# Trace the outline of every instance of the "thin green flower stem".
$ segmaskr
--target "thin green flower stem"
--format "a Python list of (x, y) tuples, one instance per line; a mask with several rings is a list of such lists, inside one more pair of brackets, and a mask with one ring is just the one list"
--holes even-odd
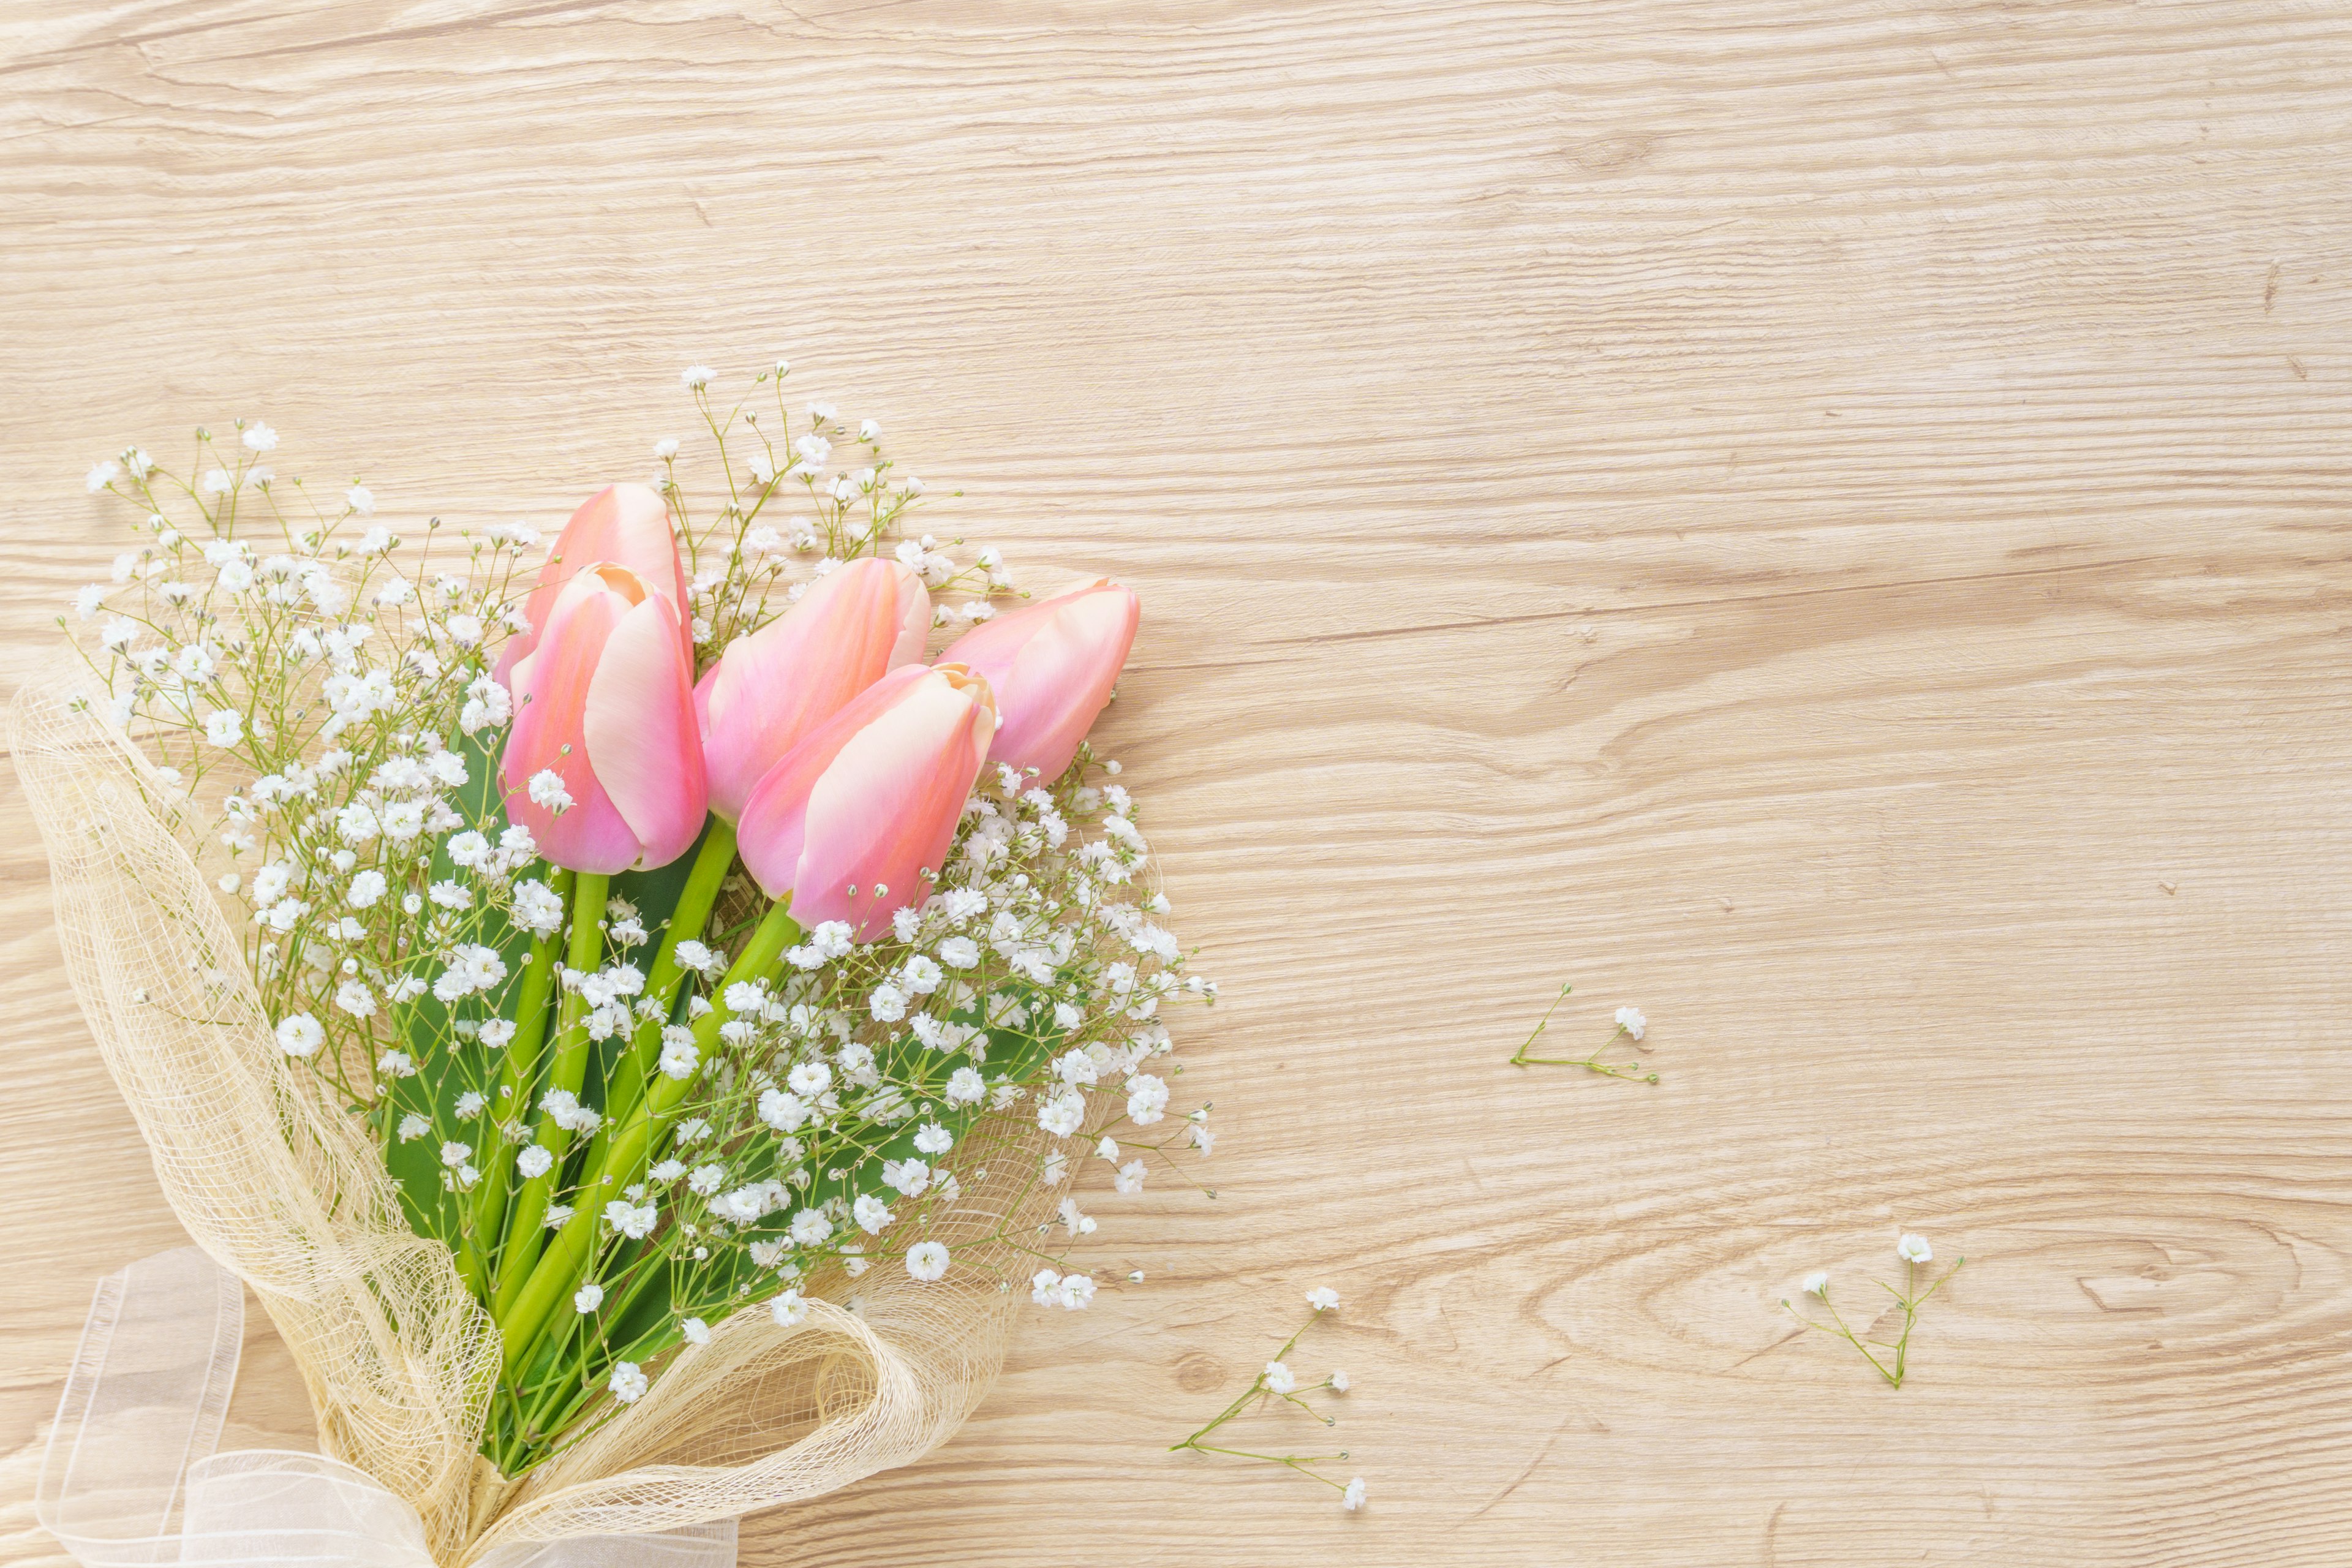
[[(529, 1432), (560, 1435), (556, 1447), (530, 1460), (536, 1466), (583, 1435), (571, 1430), (580, 1412), (599, 1395), (602, 1373), (622, 1360), (646, 1361), (676, 1341), (668, 1324), (649, 1331), (618, 1348), (609, 1343), (609, 1325), (625, 1318), (659, 1273), (658, 1265), (667, 1260), (661, 1249), (638, 1259), (615, 1285), (618, 1301), (609, 1300), (593, 1313), (578, 1314), (557, 1331), (556, 1353), (523, 1422)], [(599, 1376), (592, 1379), (587, 1369), (592, 1362), (599, 1363)]]
[[(518, 993), (515, 1036), (506, 1051), (498, 1091), (490, 1100), (488, 1112), (492, 1128), (509, 1121), (519, 1121), (537, 1078), (540, 1051), (545, 1038), (550, 1000), (555, 992), (554, 976), (558, 948), (552, 933), (534, 941)], [(463, 1273), (469, 1257), (476, 1267), (467, 1279), (478, 1296), (488, 1296), (488, 1268), (502, 1241), (513, 1167), (512, 1151), (492, 1142), (494, 1152), (476, 1202), (473, 1239), (459, 1262)], [(570, 898), (573, 873), (557, 869), (548, 882), (559, 898)]]
[[(1261, 1401), (1273, 1393), (1265, 1382), (1265, 1373), (1261, 1372), (1245, 1390), (1221, 1413), (1192, 1434), (1170, 1447), (1169, 1452), (1187, 1450), (1224, 1455), (1275, 1463), (1344, 1492), (1345, 1485), (1310, 1468), (1313, 1465), (1348, 1458), (1345, 1450), (1337, 1455), (1307, 1457), (1277, 1455), (1234, 1448), (1204, 1441), (1208, 1436), (1242, 1414), (1255, 1401)], [(1300, 1325), (1271, 1360), (1279, 1362), (1287, 1356), (1320, 1312)], [(1280, 1395), (1285, 1402), (1295, 1405), (1328, 1426), (1333, 1425), (1331, 1418), (1313, 1410), (1295, 1394)]]
[(1658, 1073), (1644, 1071), (1638, 1061), (1620, 1066), (1601, 1062), (1600, 1054), (1627, 1032), (1623, 1024), (1587, 1058), (1553, 1058), (1530, 1057), (1527, 1054), (1546, 1029), (1559, 1003), (1571, 993), (1572, 984), (1564, 984), (1526, 1041), (1517, 1048), (1509, 1063), (1516, 1066), (1548, 1065), (1582, 1068), (1598, 1075), (1632, 1081), (1660, 1082)]
[[(1910, 1296), (1880, 1280), (1873, 1280), (1893, 1296), (1904, 1313), (1905, 1322), (1895, 1345), (1863, 1341), (1850, 1329), (1824, 1290), (1821, 1299), (1831, 1315), (1834, 1327), (1809, 1319), (1784, 1298), (1781, 1304), (1802, 1326), (1843, 1339), (1853, 1346), (1890, 1386), (1899, 1390), (1907, 1373), (1907, 1349), (1919, 1309), (1965, 1266), (1966, 1257), (1962, 1256), (1924, 1292)], [(1906, 1289), (1916, 1289), (1916, 1263), (1906, 1258)], [(1871, 1352), (1873, 1347), (1895, 1352), (1892, 1370)]]
[(1200, 1452), (1219, 1454), (1272, 1462), (1290, 1468), (1299, 1474), (1345, 1492), (1345, 1485), (1307, 1467), (1348, 1457), (1345, 1451), (1336, 1455), (1303, 1457), (1273, 1455), (1188, 1441), (1172, 1446), (1171, 1451), (1188, 1449)]
[[(540, 1176), (526, 1179), (517, 1193), (502, 1253), (493, 1315), (504, 1318), (529, 1279), (540, 1251), (541, 1224), (572, 1134), (541, 1108), (532, 1141), (553, 1155), (554, 1164)], [(567, 959), (570, 969), (586, 973), (596, 969), (603, 947), (602, 923), (609, 885), (609, 876), (582, 871), (575, 876)], [(585, 1028), (586, 1001), (576, 990), (563, 993), (560, 1004), (560, 1027), (546, 1089), (576, 1094), (583, 1082), (591, 1047)]]
[[(1205, 1436), (1239, 1415), (1251, 1400), (1268, 1392), (1265, 1384), (1265, 1373), (1261, 1372), (1247, 1389), (1220, 1414), (1184, 1440), (1171, 1447), (1170, 1451), (1196, 1445), (1199, 1438)], [(1305, 1332), (1320, 1316), (1319, 1311), (1301, 1324), (1270, 1360), (1279, 1362), (1289, 1354)]]
[(630, 1049), (621, 1055), (607, 1087), (604, 1122), (592, 1142), (587, 1168), (599, 1168), (613, 1128), (625, 1121), (635, 1110), (660, 1053), (663, 1031), (672, 1014), (684, 975), (675, 955), (680, 941), (700, 940), (717, 898), (735, 858), (737, 837), (734, 824), (713, 817), (651, 966), (643, 995), (658, 1003), (658, 1016), (645, 1017), (637, 1026)]
[[(508, 1376), (530, 1364), (530, 1354), (557, 1302), (575, 1290), (593, 1252), (604, 1188), (622, 1189), (637, 1180), (650, 1160), (656, 1141), (701, 1074), (680, 1079), (660, 1075), (648, 1085), (644, 1100), (605, 1151), (602, 1169), (583, 1172), (575, 1213), (539, 1257), (528, 1280), (509, 1305), (502, 1279), (500, 1320)], [(734, 1015), (723, 998), (734, 984), (770, 978), (802, 931), (788, 914), (788, 900), (773, 904), (718, 987), (718, 1002), (694, 1025), (695, 1043), (701, 1062), (713, 1060), (719, 1030)]]

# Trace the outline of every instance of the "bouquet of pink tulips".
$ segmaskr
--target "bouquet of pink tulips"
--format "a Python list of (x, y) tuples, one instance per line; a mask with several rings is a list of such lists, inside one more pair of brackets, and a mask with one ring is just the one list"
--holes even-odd
[[(471, 1363), (481, 1462), (465, 1533), (477, 1536), (515, 1481), (631, 1415), (672, 1366), (744, 1321), (786, 1330), (884, 1268), (908, 1290), (961, 1277), (1056, 1308), (1083, 1308), (1096, 1286), (1066, 1255), (1096, 1224), (1064, 1190), (1083, 1158), (1103, 1155), (1124, 1193), (1181, 1147), (1206, 1152), (1205, 1109), (1172, 1121), (1164, 1001), (1210, 994), (1164, 926), (1132, 800), (1087, 743), (1137, 635), (1136, 595), (1106, 580), (1023, 605), (992, 550), (963, 561), (906, 525), (923, 489), (821, 404), (790, 416), (778, 369), (730, 412), (713, 409), (705, 371), (687, 377), (711, 437), (720, 499), (708, 519), (690, 510), (670, 440), (656, 484), (614, 484), (582, 505), (532, 567), (538, 536), (518, 526), (390, 528), (356, 484), (324, 509), (268, 466), (276, 434), (243, 424), (235, 447), (200, 433), (194, 466), (174, 475), (136, 447), (90, 473), (90, 485), (135, 501), (137, 541), (76, 606), (96, 633), (79, 710), (135, 746), (145, 787), (228, 908), (275, 1061), (376, 1146), (407, 1225), (493, 1329)], [(974, 1221), (966, 1187), (992, 1194)]]

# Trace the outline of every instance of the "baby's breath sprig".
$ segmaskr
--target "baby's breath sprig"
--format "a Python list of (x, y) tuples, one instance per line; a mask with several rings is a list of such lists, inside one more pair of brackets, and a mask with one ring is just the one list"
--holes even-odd
[(1307, 1404), (1302, 1394), (1323, 1391), (1345, 1394), (1350, 1384), (1344, 1371), (1335, 1369), (1319, 1383), (1301, 1388), (1286, 1359), (1308, 1327), (1328, 1312), (1336, 1312), (1339, 1297), (1330, 1287), (1318, 1287), (1306, 1295), (1313, 1311), (1254, 1378), (1251, 1384), (1220, 1413), (1190, 1436), (1170, 1447), (1170, 1453), (1188, 1450), (1275, 1463), (1340, 1492), (1342, 1506), (1349, 1510), (1360, 1510), (1365, 1502), (1366, 1486), (1360, 1476), (1343, 1483), (1315, 1469), (1316, 1466), (1348, 1459), (1348, 1451), (1318, 1456), (1266, 1453), (1213, 1443), (1206, 1440), (1238, 1416), (1277, 1401), (1293, 1405), (1328, 1427), (1335, 1426), (1333, 1418)]
[(1616, 1031), (1586, 1058), (1556, 1058), (1530, 1057), (1527, 1054), (1543, 1033), (1560, 1002), (1570, 994), (1573, 984), (1564, 984), (1537, 1026), (1510, 1060), (1510, 1066), (1547, 1065), (1581, 1068), (1605, 1077), (1657, 1083), (1660, 1076), (1636, 1061), (1619, 1065), (1601, 1061), (1601, 1054), (1622, 1037), (1639, 1042), (1646, 1033), (1646, 1018), (1638, 1008), (1621, 1006), (1616, 1013)]
[[(1843, 1339), (1855, 1348), (1890, 1386), (1900, 1389), (1906, 1374), (1907, 1349), (1920, 1307), (1960, 1271), (1967, 1259), (1963, 1256), (1924, 1290), (1918, 1289), (1917, 1267), (1933, 1259), (1932, 1247), (1924, 1237), (1913, 1232), (1901, 1235), (1895, 1249), (1906, 1267), (1906, 1288), (1901, 1291), (1881, 1280), (1872, 1281), (1891, 1295), (1903, 1314), (1903, 1326), (1895, 1344), (1863, 1341), (1845, 1322), (1830, 1299), (1829, 1274), (1819, 1269), (1804, 1278), (1803, 1291), (1820, 1300), (1832, 1321), (1827, 1325), (1806, 1316), (1784, 1298), (1780, 1304), (1806, 1327)], [(1872, 1353), (1874, 1349), (1892, 1354), (1886, 1362)]]

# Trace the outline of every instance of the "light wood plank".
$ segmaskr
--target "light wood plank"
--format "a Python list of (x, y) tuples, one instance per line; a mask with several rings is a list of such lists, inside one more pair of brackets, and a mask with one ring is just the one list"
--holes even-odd
[[(888, 5), (39, 0), (0, 19), (0, 682), (34, 668), (58, 603), (116, 548), (79, 475), (123, 442), (247, 413), (287, 433), (286, 469), (373, 483), (390, 515), (550, 521), (685, 426), (677, 369), (794, 357), (811, 390), (877, 417), (947, 500), (936, 526), (1003, 544), (1016, 567), (1116, 572), (1145, 595), (1146, 631), (1108, 732), (1146, 799), (1181, 927), (1228, 997), (1185, 1041), (1224, 1124), (1213, 1204), (1171, 1187), (1105, 1206), (1104, 1273), (1145, 1268), (1083, 1317), (1033, 1320), (996, 1395), (940, 1455), (745, 1531), (751, 1564), (1152, 1563), (2340, 1564), (2352, 1546), (2352, 1100), (2343, 962), (2352, 902), (2346, 435), (2352, 22), (2326, 5), (1809, 4)], [(57, 1562), (22, 1500), (92, 1279), (177, 1234), (58, 976), (40, 856), (14, 791), (0, 805), (0, 1005), (14, 1022), (0, 1106), (0, 1227), (13, 1258), (0, 1370), (0, 1556)], [(1324, 1280), (1348, 1298), (1305, 1357), (1353, 1373), (1339, 1434), (1374, 1492), (1358, 1517), (1294, 1479), (1160, 1451), (1226, 1397)], [(1971, 1261), (1921, 1328), (1912, 1384), (1892, 1394), (1776, 1309), (1805, 1269), (1882, 1270), (1899, 1225)], [(1551, 1039), (1583, 1047), (1622, 1000), (1648, 1009), (1655, 1089), (1503, 1065), (1560, 979), (1575, 977)], [(251, 1442), (300, 1438), (299, 1389), (259, 1335), (237, 1415)]]

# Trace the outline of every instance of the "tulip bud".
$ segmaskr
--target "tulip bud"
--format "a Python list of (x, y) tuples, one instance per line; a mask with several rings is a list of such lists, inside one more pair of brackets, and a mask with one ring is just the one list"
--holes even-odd
[(995, 712), (987, 684), (960, 665), (905, 666), (884, 676), (813, 731), (761, 779), (745, 805), (738, 828), (743, 863), (772, 898), (791, 898), (791, 915), (804, 927), (835, 920), (848, 922), (861, 942), (880, 934), (898, 909), (924, 899), (940, 870), (995, 729)]
[(604, 874), (666, 864), (691, 847), (705, 820), (707, 787), (693, 710), (692, 667), (672, 604), (635, 572), (604, 562), (573, 574), (557, 597), (535, 647), (512, 670), (517, 713), (500, 766), (509, 819), (527, 826), (548, 860), (576, 871)]
[(930, 619), (929, 597), (914, 572), (898, 563), (866, 556), (819, 578), (782, 616), (731, 643), (695, 691), (713, 813), (735, 821), (759, 781), (814, 729), (891, 669), (920, 659)]
[(1108, 700), (1132, 644), (1139, 618), (1139, 605), (1132, 590), (1104, 579), (991, 620), (968, 632), (941, 656), (941, 660), (963, 663), (988, 681), (995, 697), (1000, 720), (989, 759), (1022, 769), (1034, 767), (1046, 781), (1056, 777), (1069, 765), (1078, 745)]
[(509, 637), (492, 673), (520, 695), (510, 676), (514, 668), (535, 648), (564, 585), (574, 575), (602, 562), (614, 563), (632, 571), (668, 600), (677, 618), (679, 639), (691, 667), (690, 603), (685, 574), (675, 544), (665, 503), (656, 491), (641, 484), (619, 484), (607, 487), (581, 506), (562, 528), (523, 611), (529, 627)]

